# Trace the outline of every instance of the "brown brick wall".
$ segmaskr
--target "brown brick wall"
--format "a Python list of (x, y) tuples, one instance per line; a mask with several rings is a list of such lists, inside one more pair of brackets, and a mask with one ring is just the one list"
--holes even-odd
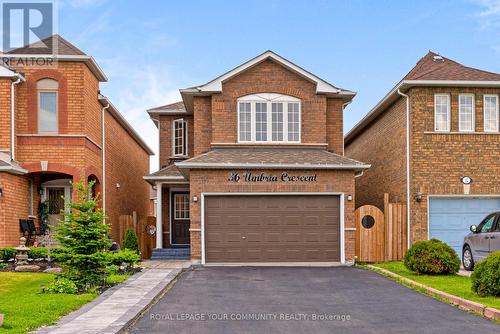
[(0, 151), (6, 151), (10, 152), (11, 144), (11, 93), (11, 80), (3, 78), (0, 78)]
[(400, 99), (367, 128), (352, 142), (347, 144), (345, 148), (345, 155), (349, 157), (371, 165), (371, 169), (365, 170), (363, 176), (356, 178), (356, 188), (357, 192), (356, 207), (367, 205), (374, 205), (383, 210), (383, 199), (384, 193), (390, 193), (392, 202), (401, 202), (406, 201), (406, 152), (406, 129), (405, 125), (406, 113), (406, 101)]
[[(102, 189), (102, 132), (101, 126), (102, 108), (97, 98), (99, 82), (85, 64), (77, 62), (60, 62), (57, 67), (44, 69), (36, 68), (14, 68), (25, 75), (26, 82), (16, 85), (16, 160), (30, 172), (29, 176), (39, 183), (41, 168), (40, 161), (48, 161), (48, 172), (66, 173), (75, 181), (86, 180), (91, 175), (95, 175), (99, 181), (98, 190)], [(149, 156), (113, 117), (107, 114), (107, 136), (108, 140), (107, 157), (108, 179), (107, 195), (109, 222), (115, 222), (120, 214), (131, 214), (135, 210), (140, 218), (147, 216), (149, 193), (146, 182), (141, 178), (149, 172)], [(37, 105), (38, 101), (36, 85), (37, 81), (46, 78), (51, 78), (59, 82), (59, 133), (55, 135), (38, 135)], [(5, 84), (3, 79), (0, 83), (0, 122), (6, 120), (9, 114), (5, 115), (6, 103), (10, 97), (10, 81)], [(16, 235), (12, 240), (19, 238), (18, 219), (26, 216), (26, 212), (12, 205), (9, 214), (15, 217), (15, 226), (9, 226)], [(6, 138), (3, 132), (5, 127), (0, 125), (0, 148), (4, 148), (3, 142)], [(27, 195), (22, 190), (15, 196), (21, 196), (27, 204)], [(34, 201), (35, 216), (39, 200), (37, 196)], [(120, 183), (120, 190), (116, 190), (116, 183)]]
[(194, 97), (194, 133), (196, 140), (194, 144), (194, 156), (210, 151), (210, 144), (212, 140), (212, 130), (211, 97)]
[[(473, 178), (470, 194), (500, 194), (500, 159), (498, 154), (500, 146), (500, 134), (488, 134), (483, 132), (483, 94), (500, 94), (500, 89), (488, 88), (471, 88), (419, 87), (412, 89), (407, 93), (410, 97), (411, 122), (410, 177), (411, 242), (427, 238), (428, 227), (427, 206), (428, 195), (464, 195), (464, 190), (460, 178), (467, 175)], [(362, 177), (356, 179), (357, 205), (374, 204), (381, 207), (383, 200), (383, 193), (388, 192), (391, 196), (391, 201), (406, 201), (405, 180), (405, 100), (401, 98), (351, 143), (346, 146), (346, 155), (373, 165)], [(451, 94), (451, 133), (434, 133), (434, 96), (437, 93)], [(475, 133), (458, 133), (458, 94), (473, 93), (475, 97)], [(423, 200), (419, 203), (413, 199), (418, 191), (423, 192)]]
[[(464, 193), (461, 177), (468, 175), (473, 179), (470, 190), (470, 194), (500, 194), (500, 134), (484, 134), (483, 129), (483, 94), (500, 94), (500, 88), (414, 88), (410, 90), (411, 102), (412, 123), (411, 136), (411, 194), (421, 191), (424, 196), (422, 202), (411, 201), (411, 209), (412, 241), (427, 238), (427, 195), (444, 194), (458, 195)], [(431, 133), (434, 129), (434, 93), (446, 93), (451, 95), (451, 134), (441, 134)], [(475, 95), (475, 125), (477, 133), (473, 134), (457, 133), (458, 129), (458, 95), (464, 93), (471, 93)]]
[(344, 154), (343, 131), (343, 113), (342, 106), (344, 101), (340, 99), (332, 99), (327, 99), (326, 134), (326, 141), (328, 145), (327, 150), (342, 155)]
[(239, 97), (251, 94), (266, 92), (283, 94), (293, 96), (301, 99), (301, 143), (327, 143), (325, 127), (326, 119), (327, 100), (325, 96), (316, 94), (316, 85), (282, 66), (271, 60), (266, 60), (222, 84), (222, 93), (212, 95), (212, 118), (211, 122), (212, 130), (211, 143), (237, 143), (237, 106), (236, 101)]
[[(148, 213), (149, 189), (147, 182), (143, 180), (143, 176), (149, 174), (149, 155), (139, 145), (121, 126), (109, 113), (106, 113), (105, 121), (107, 125), (106, 132), (106, 214), (108, 218), (107, 222), (112, 225), (112, 235), (117, 241), (118, 227), (118, 217), (121, 215), (132, 215), (133, 211), (136, 211), (138, 220), (146, 217)], [(119, 184), (119, 189), (115, 186)]]
[(178, 116), (171, 116), (163, 115), (159, 117), (160, 123), (159, 131), (160, 145), (159, 159), (160, 165), (160, 169), (168, 165), (170, 160), (173, 156), (173, 150), (172, 146), (173, 140), (173, 121), (181, 118), (187, 121), (188, 131), (188, 156), (191, 157), (193, 156), (194, 148), (195, 144), (194, 139), (194, 124), (192, 115)]
[(26, 176), (18, 176), (2, 172), (0, 172), (0, 189), (2, 189), (2, 195), (0, 199), (0, 247), (18, 245), (20, 236), (19, 223), (19, 217), (27, 218), (28, 214), (28, 182)]
[[(190, 207), (191, 223), (191, 243), (191, 253), (193, 259), (201, 259), (201, 247), (200, 232), (195, 230), (201, 228), (201, 193), (206, 192), (271, 192), (275, 193), (280, 192), (343, 192), (345, 195), (352, 194), (354, 198), (354, 171), (328, 171), (294, 170), (294, 174), (307, 174), (316, 173), (318, 182), (312, 183), (305, 182), (292, 184), (281, 182), (271, 184), (261, 183), (246, 183), (242, 182), (235, 184), (227, 180), (230, 171), (224, 170), (191, 170), (190, 175), (190, 192), (191, 198), (196, 195), (200, 199), (197, 204), (192, 202)], [(344, 210), (345, 228), (354, 228), (354, 201), (344, 200)], [(354, 231), (345, 231), (345, 250), (346, 260), (350, 260), (354, 259)], [(262, 170), (262, 172), (273, 174), (278, 174), (284, 171), (274, 170)]]

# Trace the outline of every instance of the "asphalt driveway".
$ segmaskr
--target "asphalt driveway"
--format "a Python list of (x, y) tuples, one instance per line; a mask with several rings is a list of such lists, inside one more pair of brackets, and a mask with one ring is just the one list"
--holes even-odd
[(378, 274), (362, 269), (350, 267), (325, 268), (249, 267), (206, 267), (185, 272), (173, 287), (130, 329), (131, 333), (325, 333), (482, 333), (499, 333), (500, 326), (484, 318), (467, 313), (457, 308), (416, 292)]

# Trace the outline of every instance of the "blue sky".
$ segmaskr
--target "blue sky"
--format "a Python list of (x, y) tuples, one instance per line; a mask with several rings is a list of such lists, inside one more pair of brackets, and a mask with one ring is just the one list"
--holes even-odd
[[(94, 56), (109, 77), (109, 82), (101, 85), (101, 91), (109, 97), (156, 152), (157, 148), (157, 131), (145, 112), (147, 108), (180, 100), (178, 89), (204, 83), (264, 51), (270, 49), (337, 86), (357, 91), (358, 95), (345, 112), (345, 131), (349, 130), (365, 114), (430, 50), (470, 66), (500, 73), (500, 0), (434, 1), (274, 1), (130, 1), (78, 0), (74, 1), (59, 1), (58, 32), (87, 53)], [(157, 170), (157, 159), (153, 157), (151, 169)]]

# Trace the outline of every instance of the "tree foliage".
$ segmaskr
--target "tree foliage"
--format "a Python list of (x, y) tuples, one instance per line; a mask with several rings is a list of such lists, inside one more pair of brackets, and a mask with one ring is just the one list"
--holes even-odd
[(55, 250), (52, 255), (54, 259), (65, 269), (62, 275), (66, 278), (74, 282), (80, 291), (87, 290), (91, 287), (100, 286), (104, 284), (106, 273), (106, 267), (110, 260), (110, 241), (108, 237), (109, 230), (109, 226), (104, 223), (105, 217), (98, 205), (98, 197), (94, 198), (89, 190), (92, 188), (94, 182), (89, 182), (87, 187), (82, 181), (73, 185), (76, 190), (76, 198), (66, 203), (66, 210), (63, 212), (64, 218), (56, 229), (55, 238), (60, 242), (61, 247)]

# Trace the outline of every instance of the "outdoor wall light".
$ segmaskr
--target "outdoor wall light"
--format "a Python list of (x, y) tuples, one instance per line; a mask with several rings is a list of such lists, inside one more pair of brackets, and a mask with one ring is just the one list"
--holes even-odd
[(4, 189), (0, 188), (0, 200), (2, 198), (3, 194), (3, 190)]
[(422, 200), (423, 195), (422, 192), (417, 192), (415, 198), (415, 199), (417, 202), (421, 202)]
[(195, 194), (195, 196), (193, 196), (193, 202), (196, 203), (198, 202), (198, 198)]
[(347, 195), (347, 201), (352, 201), (353, 199), (352, 195), (348, 194), (350, 195)]
[(116, 188), (119, 189), (120, 188), (120, 184), (118, 183), (116, 183)]

